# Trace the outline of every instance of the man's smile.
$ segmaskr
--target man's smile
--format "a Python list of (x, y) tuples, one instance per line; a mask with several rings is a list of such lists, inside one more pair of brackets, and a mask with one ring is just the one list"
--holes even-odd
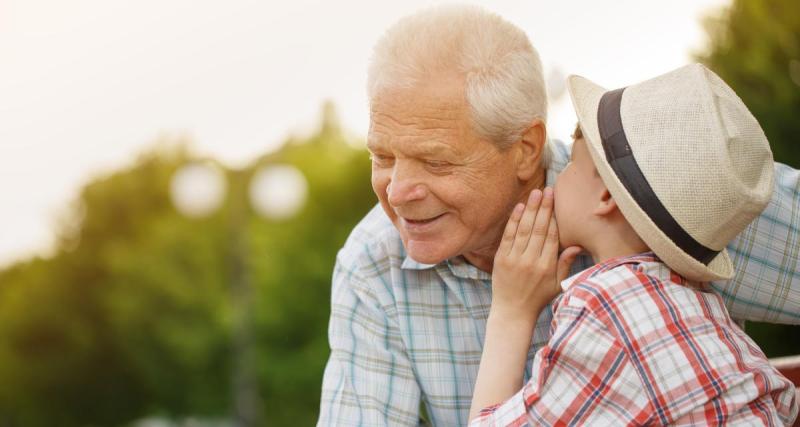
[(404, 228), (410, 232), (421, 233), (428, 231), (438, 223), (440, 219), (444, 217), (447, 213), (443, 213), (432, 217), (422, 217), (414, 218), (399, 216), (399, 218)]

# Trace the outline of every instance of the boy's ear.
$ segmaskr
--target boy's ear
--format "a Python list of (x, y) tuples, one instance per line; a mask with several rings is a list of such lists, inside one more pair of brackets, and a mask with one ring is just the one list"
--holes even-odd
[(518, 150), (517, 161), (517, 175), (520, 180), (527, 181), (533, 178), (541, 168), (541, 158), (546, 141), (546, 127), (543, 121), (539, 119), (535, 119), (527, 130), (523, 133), (519, 142), (514, 146)]
[(619, 209), (613, 197), (607, 188), (603, 188), (602, 191), (601, 196), (593, 212), (593, 214), (600, 216), (607, 216), (613, 213)]

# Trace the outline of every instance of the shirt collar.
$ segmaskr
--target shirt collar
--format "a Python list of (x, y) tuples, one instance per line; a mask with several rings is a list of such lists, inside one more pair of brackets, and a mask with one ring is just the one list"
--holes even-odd
[(652, 252), (645, 252), (643, 253), (618, 256), (596, 264), (586, 269), (571, 276), (559, 283), (564, 292), (576, 283), (595, 276), (601, 273), (612, 269), (624, 264), (636, 264), (644, 262), (656, 262), (660, 259)]
[(402, 264), (401, 265), (401, 269), (412, 270), (423, 270), (432, 268), (436, 266), (436, 264), (426, 264), (415, 261), (410, 256), (406, 256)]
[(462, 256), (458, 256), (445, 261), (447, 266), (454, 276), (464, 279), (483, 280), (491, 280), (491, 274), (482, 270), (481, 270), (470, 263)]
[(462, 256), (457, 256), (449, 259), (437, 264), (426, 264), (415, 261), (407, 254), (401, 266), (402, 269), (411, 270), (422, 270), (431, 269), (440, 266), (448, 268), (453, 275), (462, 279), (485, 280), (491, 280), (491, 274), (479, 269), (470, 263)]
[(560, 285), (562, 292), (567, 291), (580, 277), (585, 275), (585, 272), (592, 269), (594, 267), (590, 267), (590, 268), (577, 273), (561, 281)]

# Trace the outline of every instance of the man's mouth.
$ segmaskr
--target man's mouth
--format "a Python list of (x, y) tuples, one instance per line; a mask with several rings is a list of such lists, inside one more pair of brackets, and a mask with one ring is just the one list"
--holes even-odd
[(444, 214), (441, 214), (436, 216), (424, 219), (415, 219), (403, 217), (404, 220), (411, 224), (424, 224), (429, 223), (441, 217)]
[(425, 231), (434, 223), (446, 214), (443, 213), (436, 216), (427, 218), (414, 218), (400, 217), (406, 229), (410, 231), (415, 231), (420, 232)]

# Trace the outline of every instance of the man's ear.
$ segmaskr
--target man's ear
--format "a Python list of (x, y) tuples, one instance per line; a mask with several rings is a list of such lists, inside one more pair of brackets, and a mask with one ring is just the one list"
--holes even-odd
[(619, 209), (613, 197), (607, 188), (602, 188), (601, 196), (593, 211), (593, 214), (599, 216), (607, 216), (613, 213)]
[(533, 178), (541, 170), (541, 158), (546, 141), (546, 127), (544, 122), (540, 119), (535, 119), (527, 130), (522, 135), (520, 141), (514, 146), (518, 150), (517, 165), (517, 175), (520, 180), (527, 181)]

